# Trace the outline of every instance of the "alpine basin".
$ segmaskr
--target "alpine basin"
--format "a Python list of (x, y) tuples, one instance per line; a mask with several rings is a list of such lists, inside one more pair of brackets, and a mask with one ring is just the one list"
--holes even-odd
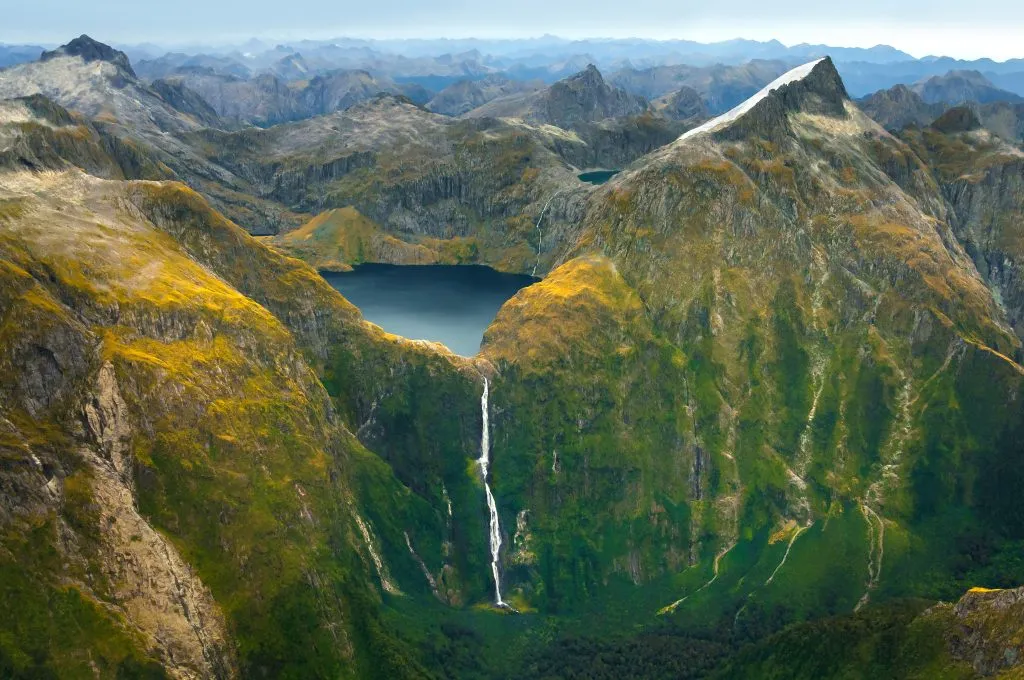
[(479, 350), (484, 331), (494, 318), (502, 304), (522, 288), (537, 281), (535, 277), (497, 272), (489, 267), (472, 265), (409, 265), (363, 264), (355, 267), (353, 271), (341, 273), (323, 273), (324, 278), (362, 311), (365, 318), (389, 332), (409, 338), (441, 342), (454, 352), (466, 356), (474, 356)]

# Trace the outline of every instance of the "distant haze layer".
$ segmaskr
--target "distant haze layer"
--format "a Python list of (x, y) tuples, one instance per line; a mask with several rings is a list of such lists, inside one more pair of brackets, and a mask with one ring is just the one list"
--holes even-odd
[(601, 12), (583, 0), (525, 0), (515, 3), (491, 3), (448, 0), (426, 3), (398, 0), (345, 4), (343, 16), (338, 4), (321, 0), (295, 0), (286, 11), (270, 0), (230, 1), (185, 0), (161, 4), (108, 0), (86, 3), (69, 0), (42, 0), (32, 3), (6, 3), (4, 25), (0, 29), (0, 41), (11, 43), (59, 43), (84, 31), (120, 43), (152, 42), (178, 44), (188, 41), (239, 41), (256, 35), (278, 40), (321, 39), (343, 34), (363, 37), (418, 38), (439, 36), (526, 37), (554, 33), (575, 39), (596, 36), (717, 41), (740, 37), (762, 40), (778, 39), (787, 44), (828, 42), (839, 46), (870, 47), (885, 42), (919, 57), (933, 53), (967, 59), (987, 57), (999, 60), (1024, 56), (1024, 4), (1011, 0), (989, 0), (978, 3), (914, 0), (895, 3), (876, 0), (839, 4), (786, 1), (771, 3), (743, 0), (728, 3), (678, 2), (647, 0), (601, 6)]

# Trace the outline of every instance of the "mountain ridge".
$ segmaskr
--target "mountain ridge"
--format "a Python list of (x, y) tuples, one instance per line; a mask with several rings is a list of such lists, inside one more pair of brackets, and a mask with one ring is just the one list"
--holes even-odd
[(591, 63), (585, 69), (567, 78), (560, 80), (541, 91), (517, 95), (510, 95), (492, 100), (464, 114), (468, 118), (491, 117), (521, 118), (531, 123), (549, 124), (564, 128), (571, 128), (579, 124), (597, 122), (605, 119), (640, 114), (650, 107), (645, 99), (631, 95), (620, 89), (608, 85), (598, 69)]

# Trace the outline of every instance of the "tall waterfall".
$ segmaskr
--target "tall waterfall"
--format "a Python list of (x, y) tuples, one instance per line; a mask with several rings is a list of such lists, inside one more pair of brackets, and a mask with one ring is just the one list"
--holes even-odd
[(501, 545), (501, 536), (498, 513), (494, 496), (489, 485), (488, 476), (490, 461), (489, 406), (489, 383), (485, 377), (481, 403), (482, 419), (481, 454), (478, 462), (481, 468), (489, 514), (489, 537), (491, 556), (491, 566), (495, 588), (495, 604), (500, 607), (508, 606), (502, 599), (501, 593), (499, 569), (499, 556)]

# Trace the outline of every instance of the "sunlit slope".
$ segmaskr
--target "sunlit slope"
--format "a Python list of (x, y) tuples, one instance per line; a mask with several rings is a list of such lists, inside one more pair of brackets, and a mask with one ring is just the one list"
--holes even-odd
[(1024, 529), (1011, 505), (1023, 482), (1017, 468), (1021, 422), (1019, 343), (1003, 311), (955, 236), (936, 178), (908, 147), (870, 121), (850, 103), (830, 61), (825, 59), (724, 125), (670, 145), (613, 179), (590, 200), (573, 259), (509, 302), (488, 334), (485, 351), (503, 371), (492, 396), (507, 415), (497, 423), (495, 481), (506, 522), (529, 549), (509, 554), (509, 578), (525, 595), (555, 608), (579, 606), (616, 579), (665, 588), (658, 609), (708, 624), (729, 615), (737, 626), (764, 626), (817, 613), (850, 611), (888, 593), (954, 597), (989, 568), (984, 561), (964, 564), (955, 545), (984, 527), (983, 539), (1000, 561)]

